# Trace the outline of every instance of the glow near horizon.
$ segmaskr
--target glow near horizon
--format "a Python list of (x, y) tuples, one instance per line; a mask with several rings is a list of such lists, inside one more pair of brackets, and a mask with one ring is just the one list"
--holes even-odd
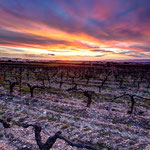
[[(2, 0), (0, 3), (0, 44), (1, 48), (0, 57), (10, 56), (11, 57), (29, 58), (30, 59), (34, 58), (39, 59), (59, 59), (92, 60), (115, 59), (137, 59), (150, 58), (150, 16), (147, 14), (150, 10), (149, 6), (150, 2), (146, 0), (141, 1), (137, 0), (131, 3), (131, 1), (121, 2), (117, 0), (113, 4), (111, 0), (86, 0), (81, 0), (77, 4), (75, 0), (70, 0), (69, 4), (66, 0), (58, 1), (60, 0), (51, 1), (45, 0), (44, 2), (40, 0), (36, 2), (21, 0), (23, 1), (13, 0), (15, 1), (7, 0)], [(80, 7), (82, 3), (84, 7)], [(142, 16), (141, 20), (138, 16)], [(78, 8), (79, 13), (76, 12)]]

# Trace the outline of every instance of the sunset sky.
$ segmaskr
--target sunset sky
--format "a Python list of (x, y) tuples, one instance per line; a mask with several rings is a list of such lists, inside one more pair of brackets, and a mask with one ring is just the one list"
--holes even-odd
[(0, 0), (0, 57), (20, 58), (54, 60), (97, 60), (114, 59), (118, 60), (125, 59), (150, 59), (150, 0)]

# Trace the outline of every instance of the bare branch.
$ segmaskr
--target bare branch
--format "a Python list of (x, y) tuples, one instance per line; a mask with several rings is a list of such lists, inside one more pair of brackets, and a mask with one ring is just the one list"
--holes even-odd
[(61, 131), (58, 131), (55, 135), (48, 138), (45, 144), (43, 142), (42, 144), (41, 137), (40, 133), (42, 129), (40, 126), (31, 124), (27, 125), (29, 124), (24, 124), (23, 127), (26, 128), (30, 127), (31, 125), (34, 129), (35, 133), (35, 139), (37, 143), (38, 147), (39, 145), (40, 150), (47, 150), (51, 149), (53, 145), (56, 141), (57, 139), (61, 139), (63, 140), (71, 146), (74, 146), (78, 148), (84, 148), (92, 150), (101, 150), (92, 146), (80, 144), (81, 143), (76, 143), (72, 142), (63, 136), (61, 135)]

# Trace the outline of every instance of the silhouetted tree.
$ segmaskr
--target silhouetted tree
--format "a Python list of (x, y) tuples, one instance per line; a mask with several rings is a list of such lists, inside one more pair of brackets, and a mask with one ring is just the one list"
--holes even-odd
[(92, 95), (95, 93), (92, 91), (84, 91), (83, 94), (88, 98), (87, 101), (87, 107), (91, 107), (90, 106), (92, 102)]
[(34, 95), (34, 90), (37, 88), (42, 88), (40, 86), (36, 85), (32, 86), (31, 84), (27, 83), (25, 83), (29, 88), (31, 96), (32, 98)]
[(135, 98), (146, 99), (146, 100), (150, 100), (150, 99), (139, 96), (125, 93), (123, 95), (113, 98), (116, 99), (126, 96), (129, 96), (130, 98), (131, 104), (130, 111), (127, 112), (130, 114), (134, 113), (133, 112), (134, 107), (135, 103), (136, 103)]
[(64, 74), (62, 70), (60, 77), (61, 79), (60, 83), (59, 88), (61, 88), (63, 83), (64, 83), (63, 80), (63, 76)]
[(19, 84), (17, 81), (13, 81), (13, 82), (9, 80), (4, 80), (9, 83), (9, 87), (10, 91), (9, 91), (11, 95), (13, 92), (13, 90), (15, 86)]
[(102, 88), (103, 88), (105, 84), (108, 79), (108, 78), (111, 74), (111, 72), (109, 72), (105, 74), (103, 79), (99, 79), (101, 80), (101, 84), (97, 86), (99, 88), (99, 92), (100, 92)]

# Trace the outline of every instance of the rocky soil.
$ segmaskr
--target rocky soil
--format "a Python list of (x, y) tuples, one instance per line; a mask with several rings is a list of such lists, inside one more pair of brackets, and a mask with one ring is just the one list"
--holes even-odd
[[(136, 107), (133, 114), (127, 114), (129, 107), (125, 100), (120, 102), (121, 101), (103, 101), (99, 100), (96, 102), (92, 103), (91, 108), (87, 108), (84, 99), (75, 97), (53, 94), (36, 95), (32, 99), (29, 94), (26, 94), (21, 96), (17, 93), (14, 93), (14, 95), (10, 95), (5, 92), (1, 88), (0, 97), (0, 118), (9, 121), (12, 127), (5, 130), (0, 123), (0, 150), (19, 150), (23, 148), (27, 147), (34, 150), (38, 149), (35, 139), (34, 135), (34, 131), (32, 127), (25, 129), (21, 127), (21, 123), (28, 123), (37, 124), (42, 127), (42, 140), (46, 141), (49, 136), (53, 136), (57, 131), (62, 131), (62, 135), (70, 140), (75, 142), (89, 145), (93, 145), (101, 150), (150, 150), (150, 116), (149, 101), (145, 106), (145, 102), (141, 105)], [(52, 149), (53, 150), (81, 150), (78, 148), (72, 147), (68, 145), (68, 144), (61, 140), (57, 140)], [(142, 111), (142, 115), (138, 113)]]

